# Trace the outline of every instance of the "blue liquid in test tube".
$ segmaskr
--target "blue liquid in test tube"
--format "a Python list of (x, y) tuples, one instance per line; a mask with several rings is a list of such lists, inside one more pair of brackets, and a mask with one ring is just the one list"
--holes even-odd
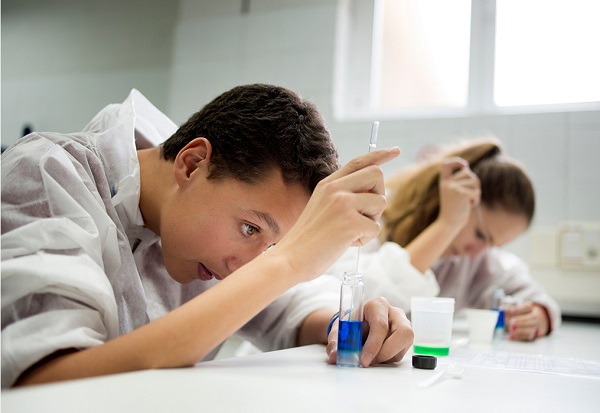
[(341, 288), (340, 301), (340, 310), (338, 334), (338, 345), (336, 365), (343, 367), (360, 367), (360, 359), (362, 351), (363, 300), (363, 288), (362, 273), (354, 272), (345, 272)]
[(360, 358), (362, 351), (362, 321), (340, 321), (339, 326), (337, 360), (336, 364), (339, 366), (355, 367), (360, 366)]

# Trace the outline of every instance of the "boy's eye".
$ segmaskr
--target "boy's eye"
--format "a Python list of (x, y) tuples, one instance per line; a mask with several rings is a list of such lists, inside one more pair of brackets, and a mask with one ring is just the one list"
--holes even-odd
[(245, 236), (251, 236), (255, 234), (259, 233), (259, 229), (256, 227), (246, 223), (242, 224), (242, 234)]

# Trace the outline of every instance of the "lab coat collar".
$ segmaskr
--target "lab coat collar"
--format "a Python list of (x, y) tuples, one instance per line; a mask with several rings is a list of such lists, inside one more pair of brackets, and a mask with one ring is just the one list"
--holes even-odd
[(131, 231), (138, 232), (141, 239), (148, 238), (151, 234), (143, 234), (144, 221), (139, 207), (140, 189), (140, 168), (136, 150), (155, 147), (159, 145), (172, 135), (177, 129), (175, 123), (159, 110), (138, 90), (132, 89), (125, 101), (121, 104), (110, 104), (100, 111), (84, 129), (84, 131), (93, 133), (101, 156), (106, 166), (107, 176), (113, 194), (112, 201), (128, 233)]

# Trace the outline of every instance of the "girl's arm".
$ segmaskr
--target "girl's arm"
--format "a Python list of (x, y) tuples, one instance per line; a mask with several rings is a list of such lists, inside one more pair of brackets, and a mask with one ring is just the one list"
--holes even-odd
[(410, 254), (412, 265), (422, 272), (431, 267), (436, 260), (440, 258), (467, 222), (473, 207), (480, 203), (480, 186), (479, 179), (470, 169), (467, 162), (460, 158), (450, 158), (441, 165), (439, 184), (439, 191), (440, 205), (438, 218), (405, 247)]

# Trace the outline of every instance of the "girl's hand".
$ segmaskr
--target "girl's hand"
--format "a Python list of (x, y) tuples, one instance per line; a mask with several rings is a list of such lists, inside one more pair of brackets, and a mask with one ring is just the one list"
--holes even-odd
[(547, 335), (549, 331), (549, 322), (547, 314), (545, 310), (541, 305), (529, 302), (523, 304), (512, 308), (508, 308), (504, 310), (505, 316), (505, 323), (507, 327), (510, 340), (525, 341), (533, 341), (538, 337)]
[(472, 208), (478, 205), (480, 201), (481, 192), (479, 179), (470, 169), (467, 161), (461, 158), (455, 158), (447, 159), (442, 166), (439, 180), (440, 202), (440, 211), (438, 216), (438, 220), (453, 227), (462, 229), (467, 224)]

